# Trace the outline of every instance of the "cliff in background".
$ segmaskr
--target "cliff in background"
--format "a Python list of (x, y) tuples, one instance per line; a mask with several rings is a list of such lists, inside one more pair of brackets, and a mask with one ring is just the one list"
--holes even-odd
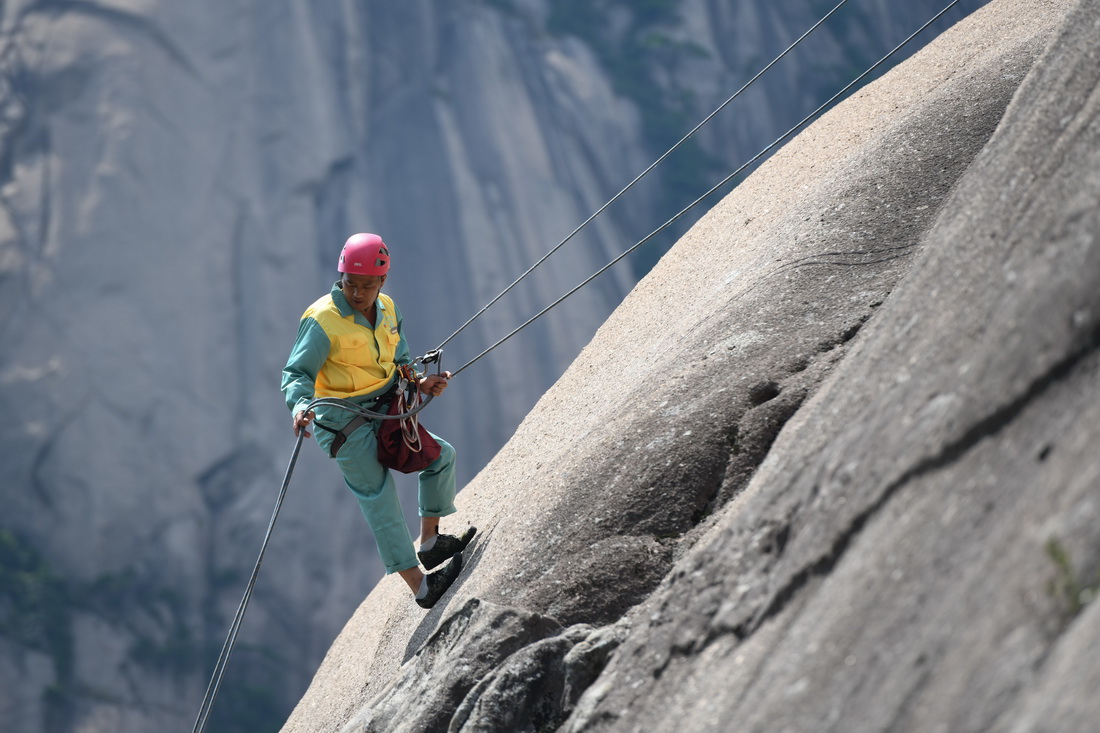
[[(366, 3), (91, 1), (18, 1), (0, 4), (0, 403), (10, 419), (0, 425), (3, 513), (0, 522), (0, 708), (6, 723), (23, 731), (147, 731), (185, 728), (191, 721), (259, 544), (292, 442), (277, 382), (301, 311), (329, 285), (338, 248), (351, 230), (379, 230), (395, 251), (393, 287), (417, 351), (435, 346), (827, 10), (816, 0), (645, 3), (551, 3), (544, 0)], [(797, 120), (934, 12), (940, 4), (868, 0), (839, 16), (563, 252), (448, 347), (445, 366), (456, 367), (634, 242)], [(300, 695), (335, 634), (380, 575), (372, 540), (334, 470), (315, 449), (302, 458), (215, 714), (221, 729), (274, 729)], [(636, 281), (626, 262), (465, 374), (427, 422), (457, 445), (466, 479), (483, 467)], [(632, 263), (642, 272), (669, 240)], [(953, 18), (980, 4), (961, 3)]]
[(1087, 731), (1100, 719), (1100, 608), (1093, 600), (1100, 586), (1100, 460), (1100, 110), (1100, 2), (995, 0), (802, 133), (699, 221), (638, 285), (484, 471), (462, 492), (460, 518), (481, 528), (456, 588), (425, 616), (395, 577), (380, 583), (348, 623), (284, 731), (453, 731)]

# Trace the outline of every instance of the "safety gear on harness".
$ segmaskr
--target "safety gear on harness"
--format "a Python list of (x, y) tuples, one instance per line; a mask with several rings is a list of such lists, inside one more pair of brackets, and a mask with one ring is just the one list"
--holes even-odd
[(347, 239), (340, 255), (338, 267), (338, 271), (343, 273), (373, 276), (385, 275), (388, 271), (390, 262), (389, 252), (380, 236), (370, 233), (357, 233)]
[[(441, 446), (419, 421), (416, 414), (405, 418), (384, 420), (377, 433), (378, 446), (377, 457), (381, 465), (405, 473), (421, 471), (429, 466), (440, 456)], [(418, 388), (420, 377), (409, 365), (400, 365), (398, 369), (398, 389), (392, 398), (388, 411), (388, 415), (400, 415), (419, 404), (421, 400)]]

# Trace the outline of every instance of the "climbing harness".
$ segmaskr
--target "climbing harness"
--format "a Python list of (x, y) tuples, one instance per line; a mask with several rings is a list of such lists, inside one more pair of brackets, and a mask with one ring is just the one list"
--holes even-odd
[[(331, 458), (335, 458), (340, 449), (353, 432), (374, 419), (359, 412), (339, 430), (331, 428), (316, 420), (312, 423), (317, 427), (334, 435), (333, 441), (330, 445), (329, 454)], [(367, 403), (360, 403), (359, 407), (373, 411), (381, 405), (388, 404), (398, 388), (396, 381), (384, 394)], [(370, 408), (365, 407), (369, 404)]]
[[(813, 112), (659, 227), (538, 313), (466, 363), (451, 375), (456, 375), (505, 342), (651, 239), (811, 121), (956, 5), (960, 0), (953, 0), (949, 4), (913, 33)], [(416, 359), (413, 363), (436, 363), (441, 374), (441, 349), (625, 193), (782, 58), (848, 1), (842, 0), (838, 4), (733, 95), (538, 261), (473, 316), (435, 349)], [(193, 733), (204, 732), (258, 575), (275, 522), (281, 509), (300, 450), (305, 431), (300, 429), (255, 566), (220, 653), (193, 729)], [(418, 422), (403, 422), (412, 419), (433, 400), (431, 395), (421, 401), (417, 395), (416, 405), (410, 407), (408, 402), (402, 403), (397, 414), (387, 414), (347, 400), (332, 398), (323, 398), (312, 401), (306, 408), (306, 413), (320, 406), (338, 407), (364, 420), (359, 426), (370, 420), (402, 420), (402, 435), (408, 447), (417, 442), (408, 429), (418, 434), (422, 427)]]

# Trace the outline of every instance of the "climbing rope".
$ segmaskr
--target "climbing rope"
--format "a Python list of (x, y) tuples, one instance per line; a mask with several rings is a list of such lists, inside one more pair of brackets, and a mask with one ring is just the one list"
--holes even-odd
[[(299, 432), (261, 547), (260, 552), (220, 653), (217, 660), (193, 729), (193, 733), (203, 733), (233, 649), (262, 564), (271, 535), (285, 498), (305, 433), (303, 428)], [(313, 400), (304, 410), (308, 413), (321, 406), (337, 407), (355, 415), (359, 415), (372, 419), (390, 420), (397, 419), (402, 421), (402, 429), (407, 445), (409, 444), (408, 432), (411, 426), (412, 434), (419, 440), (416, 414), (431, 402), (433, 395), (428, 395), (426, 399), (421, 399), (418, 392), (415, 400), (417, 405), (404, 412), (404, 400), (398, 414), (393, 415), (371, 411), (352, 401), (334, 398), (321, 398)], [(437, 363), (437, 374), (442, 372), (441, 349), (436, 349), (414, 360), (410, 365)]]
[(765, 73), (786, 56), (808, 36), (843, 6), (848, 0), (842, 0), (793, 42), (788, 47), (713, 111), (602, 206), (591, 215), (501, 292), (491, 300), (438, 346), (440, 350), (484, 313), (576, 235), (682, 145), (728, 105), (736, 99)]
[(802, 120), (731, 173), (675, 215), (590, 276), (519, 326), (484, 350), (453, 373), (454, 377), (518, 333), (650, 240), (720, 188), (728, 183), (750, 166), (757, 162), (766, 154), (814, 119), (857, 84), (889, 59), (912, 40), (956, 5), (961, 0), (953, 0), (951, 2), (893, 49)]
[(193, 729), (193, 733), (202, 733), (205, 729), (215, 699), (218, 693), (225, 669), (236, 642), (239, 629), (252, 594), (267, 547), (277, 518), (285, 498), (289, 484), (300, 450), (305, 431), (300, 430), (262, 544), (259, 555), (243, 596), (231, 625), (230, 631), (222, 647)]

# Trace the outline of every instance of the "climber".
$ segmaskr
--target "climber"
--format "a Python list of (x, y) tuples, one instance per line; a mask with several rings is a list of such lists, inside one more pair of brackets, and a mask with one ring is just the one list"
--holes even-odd
[[(282, 375), (282, 391), (291, 410), (295, 435), (312, 435), (307, 429), (311, 421), (317, 426), (316, 441), (335, 459), (372, 531), (387, 572), (400, 574), (422, 608), (431, 608), (454, 582), (462, 567), (462, 552), (477, 531), (471, 526), (458, 536), (439, 533), (439, 518), (455, 513), (455, 450), (436, 435), (441, 454), (418, 475), (420, 528), (419, 549), (415, 548), (399, 502), (393, 477), (377, 458), (377, 434), (381, 419), (372, 420), (344, 435), (345, 443), (332, 446), (352, 416), (337, 407), (321, 406), (314, 412), (305, 409), (317, 397), (334, 397), (350, 400), (369, 410), (384, 413), (400, 366), (411, 362), (400, 312), (391, 298), (381, 292), (391, 263), (388, 249), (377, 234), (361, 233), (348, 237), (338, 261), (339, 280), (327, 294), (308, 307), (300, 321), (297, 338)], [(443, 394), (451, 374), (415, 375), (420, 392), (435, 396)], [(445, 567), (428, 575), (419, 568), (421, 563), (427, 571), (445, 562)]]

